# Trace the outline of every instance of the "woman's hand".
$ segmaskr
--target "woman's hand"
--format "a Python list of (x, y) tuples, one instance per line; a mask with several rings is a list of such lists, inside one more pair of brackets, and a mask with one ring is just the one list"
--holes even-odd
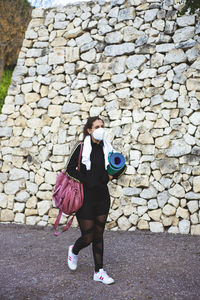
[(109, 180), (110, 182), (113, 178), (113, 176), (112, 175), (107, 175), (109, 176)]

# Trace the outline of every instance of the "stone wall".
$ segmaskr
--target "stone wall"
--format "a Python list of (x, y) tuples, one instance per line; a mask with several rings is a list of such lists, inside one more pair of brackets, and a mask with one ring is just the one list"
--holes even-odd
[[(18, 61), (0, 118), (0, 135), (1, 139), (0, 160), (0, 221), (30, 224), (47, 225), (53, 224), (58, 212), (52, 205), (52, 192), (58, 172), (63, 169), (72, 148), (77, 140), (81, 140), (83, 126), (89, 116), (99, 115), (104, 119), (108, 137), (116, 149), (125, 155), (128, 167), (125, 175), (118, 180), (109, 184), (112, 203), (106, 228), (114, 230), (120, 229), (133, 231), (137, 228), (160, 232), (200, 234), (200, 167), (199, 163), (200, 157), (200, 25), (195, 15), (178, 16), (177, 6), (173, 0), (114, 0), (107, 3), (100, 1), (48, 10), (34, 9), (32, 15), (32, 19), (28, 27)], [(62, 224), (66, 222), (66, 217), (62, 216)]]

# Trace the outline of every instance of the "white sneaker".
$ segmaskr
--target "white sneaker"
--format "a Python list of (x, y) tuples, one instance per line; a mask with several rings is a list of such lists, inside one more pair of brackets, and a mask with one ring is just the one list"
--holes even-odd
[(99, 281), (104, 283), (105, 284), (110, 284), (114, 283), (114, 279), (108, 276), (108, 274), (102, 269), (100, 269), (99, 272), (95, 272), (93, 278), (95, 281)]
[(68, 254), (68, 267), (72, 270), (76, 270), (77, 268), (78, 259), (78, 255), (73, 254), (72, 249), (73, 249), (73, 245), (71, 245), (70, 247), (69, 245)]

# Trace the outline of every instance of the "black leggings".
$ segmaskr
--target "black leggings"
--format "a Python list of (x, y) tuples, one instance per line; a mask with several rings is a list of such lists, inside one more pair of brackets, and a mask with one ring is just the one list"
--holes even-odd
[(88, 219), (84, 219), (77, 217), (77, 218), (81, 232), (81, 236), (75, 243), (73, 249), (73, 253), (77, 255), (78, 255), (79, 251), (84, 248), (88, 246), (91, 242), (92, 243), (92, 247), (95, 266), (95, 272), (99, 272), (99, 269), (103, 268), (103, 235), (106, 221), (108, 214), (105, 215), (97, 216), (93, 219), (92, 220)]

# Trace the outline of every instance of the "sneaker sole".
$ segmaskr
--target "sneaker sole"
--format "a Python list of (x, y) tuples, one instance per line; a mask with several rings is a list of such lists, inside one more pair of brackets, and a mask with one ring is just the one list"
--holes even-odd
[(96, 279), (93, 278), (94, 281), (104, 283), (102, 284), (110, 285), (115, 283), (115, 281), (108, 283), (103, 282), (102, 280)]

